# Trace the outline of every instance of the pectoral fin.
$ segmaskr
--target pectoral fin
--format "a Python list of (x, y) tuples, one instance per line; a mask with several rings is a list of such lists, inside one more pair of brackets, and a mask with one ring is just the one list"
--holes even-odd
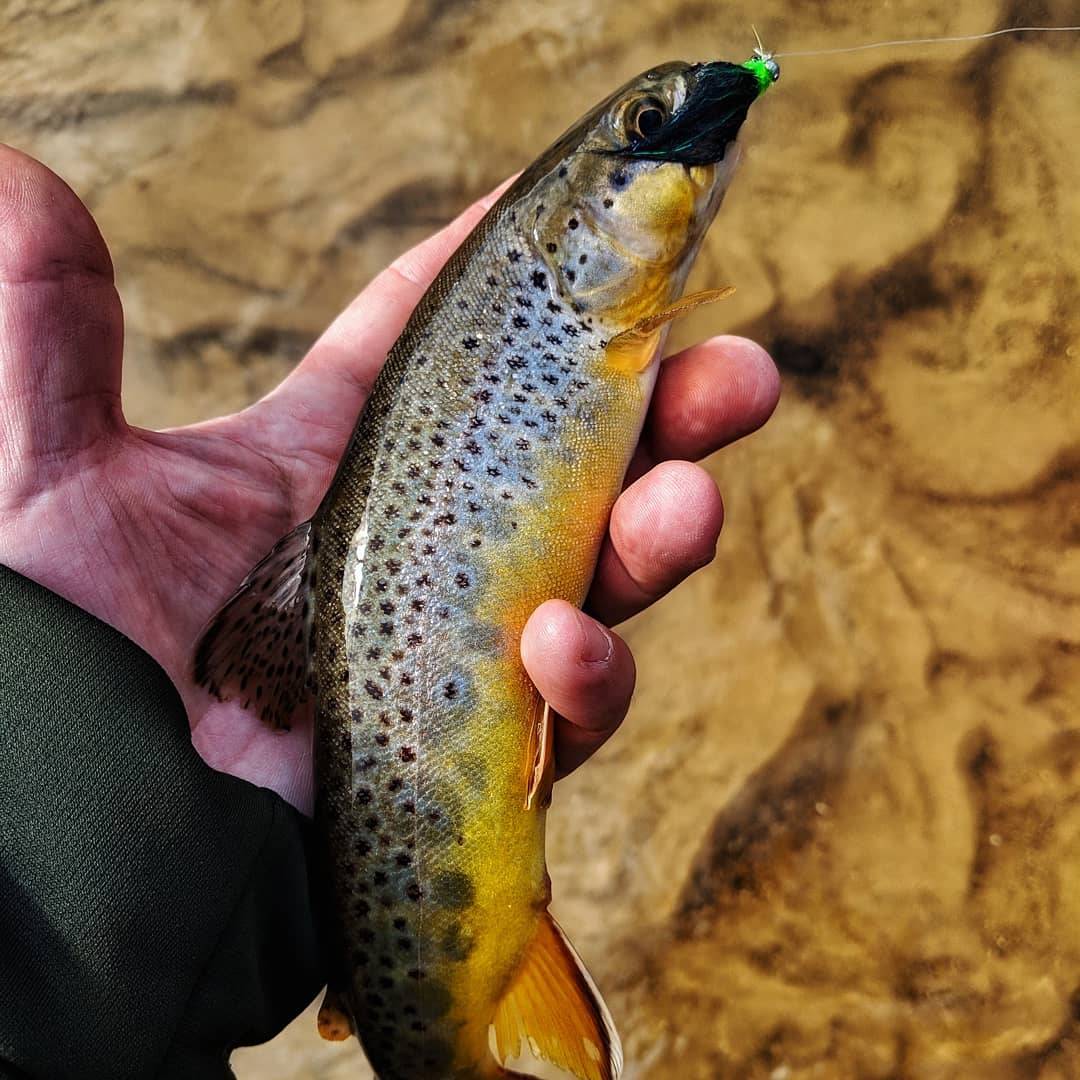
[(552, 787), (554, 779), (554, 716), (547, 701), (541, 701), (530, 735), (527, 753), (528, 776), (526, 794), (526, 809), (531, 809), (535, 802), (545, 808), (550, 804)]
[(314, 567), (312, 525), (307, 521), (285, 536), (255, 568), (207, 626), (195, 650), (194, 679), (221, 700), (238, 699), (272, 728), (287, 728), (292, 714), (308, 695), (308, 642), (311, 618), (310, 583)]
[(681, 298), (660, 311), (637, 322), (634, 326), (611, 339), (606, 346), (606, 354), (610, 363), (618, 370), (630, 373), (642, 373), (654, 361), (662, 330), (666, 325), (701, 306), (724, 299), (734, 292), (734, 287), (730, 286), (720, 289), (702, 291)]
[(503, 1065), (521, 1054), (523, 1042), (533, 1055), (577, 1076), (581, 1080), (618, 1080), (622, 1067), (621, 1044), (610, 1015), (584, 965), (550, 914), (545, 911), (519, 968), (498, 1007), (492, 1024), (498, 1057)]

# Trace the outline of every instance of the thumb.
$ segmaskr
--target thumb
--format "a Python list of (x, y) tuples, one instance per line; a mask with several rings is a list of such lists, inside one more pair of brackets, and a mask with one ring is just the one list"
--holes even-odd
[(28, 156), (0, 143), (0, 481), (10, 482), (12, 470), (39, 485), (45, 463), (60, 462), (123, 428), (120, 398), (122, 315), (108, 252), (92, 217), (72, 190), (49, 169)]

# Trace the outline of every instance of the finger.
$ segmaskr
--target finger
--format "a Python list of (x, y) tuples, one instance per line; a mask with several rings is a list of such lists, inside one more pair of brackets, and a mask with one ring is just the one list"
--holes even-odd
[(629, 707), (635, 683), (635, 665), (629, 649), (617, 635), (564, 601), (554, 600), (542, 604), (531, 616), (522, 632), (521, 655), (531, 680), (556, 714), (555, 745), (557, 776), (571, 772), (601, 746), (619, 726)]
[(72, 190), (43, 164), (0, 143), (0, 428), (1, 460), (30, 469), (43, 460), (58, 461), (122, 427), (120, 400), (122, 316), (107, 249), (91, 216)]
[(404, 254), (373, 280), (326, 330), (297, 367), (271, 394), (241, 415), (243, 424), (278, 455), (307, 457), (313, 455), (335, 464), (388, 353), (423, 295), (450, 256), (494, 204), (511, 181), (507, 181), (468, 208), (455, 221)]
[(663, 363), (653, 396), (643, 440), (654, 462), (668, 459), (697, 460), (761, 427), (776, 408), (780, 392), (779, 374), (769, 354), (756, 343), (740, 337), (720, 336), (682, 351)]
[(629, 486), (615, 503), (586, 608), (610, 626), (642, 610), (713, 559), (723, 520), (723, 504), (714, 480), (702, 468), (686, 461), (662, 462)]

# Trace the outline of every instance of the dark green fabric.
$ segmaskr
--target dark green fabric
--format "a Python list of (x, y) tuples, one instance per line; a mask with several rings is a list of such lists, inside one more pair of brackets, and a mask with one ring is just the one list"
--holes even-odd
[(229, 1077), (228, 1051), (272, 1036), (313, 998), (323, 980), (306, 874), (304, 820), (274, 794), (207, 768), (192, 748), (183, 704), (162, 669), (130, 640), (41, 587), (0, 566), (0, 1076), (64, 1078)]

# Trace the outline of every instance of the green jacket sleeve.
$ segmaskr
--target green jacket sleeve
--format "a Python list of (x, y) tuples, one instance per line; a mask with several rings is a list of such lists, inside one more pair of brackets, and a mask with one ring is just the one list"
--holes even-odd
[(268, 1039), (309, 1002), (323, 981), (306, 869), (304, 820), (275, 794), (208, 769), (192, 748), (183, 703), (162, 669), (129, 639), (54, 594), (0, 566), (0, 1077), (64, 1078), (229, 1077), (229, 1050)]

